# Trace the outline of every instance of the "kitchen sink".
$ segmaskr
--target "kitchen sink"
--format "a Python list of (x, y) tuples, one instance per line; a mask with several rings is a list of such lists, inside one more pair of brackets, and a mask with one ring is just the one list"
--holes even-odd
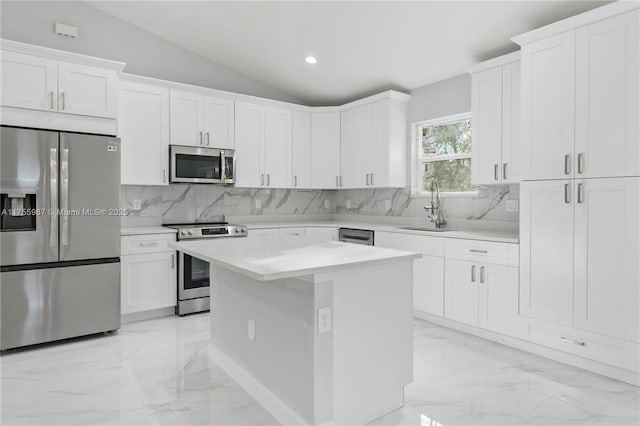
[(440, 228), (420, 227), (399, 227), (399, 229), (408, 230), (418, 231), (429, 232), (446, 232), (455, 231), (454, 229), (446, 228)]

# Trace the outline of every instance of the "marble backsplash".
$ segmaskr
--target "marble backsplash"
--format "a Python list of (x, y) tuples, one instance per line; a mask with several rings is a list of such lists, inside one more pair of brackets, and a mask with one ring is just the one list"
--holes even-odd
[[(391, 218), (426, 219), (426, 213), (423, 207), (431, 202), (429, 197), (412, 197), (409, 188), (329, 190), (257, 189), (244, 189), (211, 185), (174, 184), (169, 186), (121, 186), (121, 207), (129, 210), (129, 215), (122, 220), (124, 226), (187, 222), (214, 222), (230, 216), (246, 216), (347, 215), (361, 215)], [(446, 220), (461, 222), (489, 222), (518, 224), (518, 213), (506, 212), (506, 201), (519, 199), (519, 185), (498, 185), (480, 187), (477, 196), (444, 196), (441, 201)], [(140, 200), (140, 210), (133, 210), (134, 200)]]

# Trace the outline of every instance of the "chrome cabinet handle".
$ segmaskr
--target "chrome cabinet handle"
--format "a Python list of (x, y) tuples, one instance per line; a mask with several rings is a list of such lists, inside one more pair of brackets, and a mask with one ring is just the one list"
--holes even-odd
[(339, 187), (339, 176), (336, 175), (336, 187)]
[(366, 176), (366, 186), (369, 186), (369, 178), (370, 174), (367, 173)]
[(163, 168), (163, 183), (166, 183), (167, 181), (167, 169), (165, 168)]
[(175, 254), (172, 254), (171, 257), (171, 269), (175, 269)]
[(502, 175), (503, 179), (507, 179), (507, 162), (503, 163), (502, 171)]
[(210, 133), (208, 132), (206, 132), (206, 145), (209, 146), (210, 144)]
[(69, 235), (69, 217), (68, 213), (69, 203), (69, 149), (65, 147), (62, 151), (61, 166), (61, 192), (60, 199), (62, 214), (62, 226), (61, 245), (65, 246), (68, 245)]
[(202, 145), (203, 145), (203, 133), (201, 130), (199, 133), (199, 137), (200, 141), (199, 144)]
[(294, 187), (297, 187), (298, 183), (297, 182), (297, 175), (294, 175)]
[(489, 252), (487, 250), (473, 249), (469, 249), (468, 251), (472, 253), (480, 253), (485, 254)]
[(564, 337), (560, 337), (560, 340), (564, 342), (581, 346), (586, 346), (586, 342), (581, 342), (569, 339)]
[(261, 174), (261, 186), (264, 186), (265, 182), (264, 174)]
[(139, 243), (139, 247), (150, 247), (157, 246), (158, 242), (156, 241), (152, 241), (154, 242), (141, 242)]
[(54, 110), (54, 92), (52, 91), (51, 90), (49, 94), (50, 102), (50, 109)]
[(569, 185), (568, 183), (564, 185), (564, 200), (566, 204), (569, 204), (571, 202), (570, 193), (570, 183)]
[(499, 166), (498, 164), (494, 164), (494, 180), (499, 180), (498, 173)]
[(481, 266), (480, 269), (480, 283), (485, 283), (485, 266)]
[(64, 110), (65, 108), (65, 94), (63, 91), (61, 94), (61, 109)]
[(343, 185), (342, 181), (343, 177), (341, 174), (339, 177), (339, 187), (342, 187)]
[(370, 176), (370, 185), (373, 186), (374, 184), (374, 173), (371, 173)]
[(475, 282), (476, 280), (476, 265), (472, 265), (471, 268), (471, 282)]
[(57, 172), (58, 168), (58, 157), (56, 148), (50, 148), (49, 166), (50, 170), (50, 206), (51, 210), (50, 219), (50, 240), (49, 245), (52, 247), (57, 246), (58, 242), (58, 176)]
[(270, 174), (265, 175), (267, 176), (267, 186), (270, 186)]
[(570, 154), (566, 154), (564, 157), (564, 173), (567, 175), (571, 174), (570, 173)]
[(577, 187), (577, 202), (578, 204), (582, 204), (584, 200), (584, 188), (583, 190), (584, 185), (583, 183), (579, 183)]
[(579, 174), (582, 174), (584, 170), (583, 157), (584, 157), (582, 153), (578, 153), (577, 158), (577, 170)]

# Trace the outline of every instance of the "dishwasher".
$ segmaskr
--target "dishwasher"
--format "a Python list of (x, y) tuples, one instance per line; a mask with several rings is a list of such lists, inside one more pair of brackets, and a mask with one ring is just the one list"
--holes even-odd
[(340, 242), (344, 242), (374, 246), (374, 230), (368, 230), (349, 228), (339, 228), (339, 238), (338, 238)]

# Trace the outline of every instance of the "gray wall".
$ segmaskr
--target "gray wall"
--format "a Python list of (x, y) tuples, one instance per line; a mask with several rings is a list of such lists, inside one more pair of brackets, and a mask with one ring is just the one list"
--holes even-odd
[[(124, 71), (134, 74), (279, 100), (300, 103), (296, 98), (276, 90), (266, 85), (187, 50), (79, 1), (66, 2), (62, 1), (4, 1), (0, 2), (1, 22), (0, 34), (3, 38), (33, 44), (124, 62), (128, 64)], [(56, 22), (78, 26), (79, 37), (74, 39), (56, 35), (53, 29)]]
[(408, 124), (417, 122), (471, 111), (471, 80), (469, 74), (464, 74), (459, 76), (414, 89), (410, 92), (411, 98), (408, 104)]

